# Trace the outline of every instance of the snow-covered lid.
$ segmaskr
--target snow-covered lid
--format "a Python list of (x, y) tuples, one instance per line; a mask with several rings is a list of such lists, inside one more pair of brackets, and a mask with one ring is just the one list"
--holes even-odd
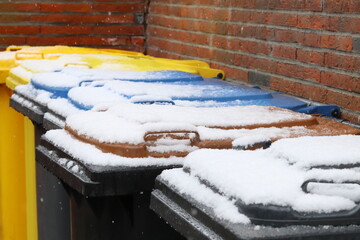
[(194, 74), (186, 72), (180, 71), (167, 70), (157, 71), (123, 71), (100, 69), (88, 69), (68, 68), (64, 68), (58, 71), (64, 73), (77, 76), (95, 76), (99, 79), (101, 76), (109, 78), (110, 77), (117, 80), (129, 81), (152, 82), (170, 82), (185, 81), (183, 82), (192, 81), (202, 81), (203, 79), (201, 76)]
[(133, 96), (136, 95), (158, 95), (170, 97), (174, 100), (203, 101), (207, 101), (211, 100), (218, 101), (250, 100), (259, 99), (268, 99), (272, 97), (270, 93), (256, 89), (238, 85), (226, 84), (219, 81), (206, 81), (189, 83), (185, 82), (167, 83), (169, 84), (161, 83), (150, 83), (144, 82), (140, 83), (138, 82), (134, 83), (114, 81), (108, 82), (104, 85), (104, 87), (121, 95)]
[[(360, 136), (339, 136), (335, 137), (309, 137), (280, 140), (268, 149), (264, 150), (250, 151), (220, 150), (199, 150), (191, 153), (185, 158), (184, 166), (191, 174), (207, 182), (225, 196), (239, 199), (246, 204), (259, 204), (283, 206), (289, 206), (298, 211), (309, 212), (317, 212), (321, 213), (352, 209), (356, 205), (352, 199), (336, 194), (329, 196), (318, 194), (307, 194), (301, 190), (301, 185), (307, 180), (316, 177), (326, 180), (331, 180), (335, 182), (340, 182), (346, 180), (352, 181), (359, 176), (358, 171), (345, 169), (334, 170), (314, 169), (308, 172), (294, 164), (294, 166), (288, 163), (313, 160), (320, 156), (322, 165), (334, 164), (333, 159), (343, 159), (348, 163), (359, 164), (359, 158), (358, 145), (360, 141)], [(327, 151), (333, 147), (338, 151)], [(353, 147), (349, 147), (349, 143), (353, 144)], [(329, 146), (323, 148), (323, 144)], [(348, 152), (344, 158), (344, 152)]]
[[(287, 124), (291, 123), (301, 125), (309, 124), (308, 120), (313, 118), (309, 116), (280, 109), (265, 107), (238, 107), (201, 109), (186, 107), (171, 106), (167, 105), (148, 105), (148, 106), (126, 103), (118, 105), (114, 108), (100, 112), (90, 111), (68, 116), (66, 120), (66, 125), (65, 129), (75, 136), (83, 141), (99, 146), (106, 152), (110, 151), (121, 156), (128, 156), (126, 149), (130, 149), (141, 148), (145, 151), (145, 144), (147, 150), (153, 150), (156, 148), (159, 153), (167, 149), (183, 149), (182, 154), (184, 156), (199, 147), (208, 147), (207, 143), (200, 140), (207, 140), (206, 130), (203, 129), (204, 135), (199, 135), (199, 128), (204, 126), (230, 128), (239, 127), (256, 127), (262, 124), (268, 127), (277, 124)], [(224, 129), (217, 138), (223, 139), (229, 136)], [(268, 120), (264, 121), (263, 113), (268, 113)], [(136, 152), (130, 156), (137, 156), (140, 151)], [(143, 156), (146, 156), (147, 152), (141, 152)], [(257, 112), (263, 117), (255, 116)], [(168, 150), (169, 156), (174, 153)], [(254, 119), (262, 119), (261, 123)], [(231, 143), (226, 146), (231, 149)], [(243, 110), (246, 114), (241, 114)], [(247, 119), (249, 115), (252, 119)], [(170, 144), (171, 148), (166, 146)], [(182, 136), (174, 136), (178, 134)]]
[(101, 166), (131, 166), (135, 167), (144, 166), (166, 166), (177, 165), (182, 164), (183, 158), (176, 157), (164, 158), (130, 158), (119, 156), (109, 153), (105, 153), (100, 150), (96, 147), (90, 144), (82, 142), (72, 137), (67, 131), (60, 129), (58, 130), (51, 130), (47, 132), (44, 136), (47, 140), (51, 142), (56, 146), (62, 149), (74, 158), (86, 164), (91, 164)]
[(36, 88), (45, 90), (50, 92), (59, 91), (59, 90), (63, 91), (67, 91), (73, 87), (78, 86), (78, 85), (81, 80), (79, 77), (73, 76), (67, 74), (56, 72), (46, 72), (42, 73), (38, 73), (33, 75), (31, 79), (31, 82)]
[(297, 126), (311, 123), (313, 117), (308, 115), (294, 112), (287, 110), (274, 107), (256, 106), (239, 106), (229, 107), (207, 108), (185, 107), (170, 105), (152, 105), (148, 106), (140, 105), (136, 105), (125, 103), (120, 103), (110, 108), (107, 111), (127, 120), (141, 123), (154, 122), (178, 122), (187, 123), (200, 126), (215, 127), (241, 127), (250, 126), (271, 125), (280, 124), (286, 122), (296, 122)]
[(144, 137), (146, 133), (157, 131), (196, 131), (195, 126), (185, 122), (173, 121), (153, 122), (141, 123), (122, 118), (111, 113), (107, 112), (93, 112), (89, 111), (71, 115), (66, 119), (66, 125), (73, 130), (79, 135), (85, 136), (92, 139), (96, 139), (98, 142), (109, 143), (120, 143), (139, 144), (144, 143)]
[(308, 168), (316, 166), (327, 165), (332, 165), (337, 166), (347, 164), (360, 163), (360, 136), (350, 135), (342, 135), (344, 136), (324, 137), (304, 137), (292, 139), (283, 139), (276, 142), (271, 146), (271, 154), (279, 158), (287, 159), (290, 163), (295, 165), (295, 166)]
[(92, 109), (94, 105), (99, 104), (104, 104), (108, 103), (112, 104), (117, 103), (124, 101), (128, 101), (129, 100), (125, 97), (101, 87), (73, 87), (68, 93), (68, 97), (71, 102), (79, 109), (88, 110)]

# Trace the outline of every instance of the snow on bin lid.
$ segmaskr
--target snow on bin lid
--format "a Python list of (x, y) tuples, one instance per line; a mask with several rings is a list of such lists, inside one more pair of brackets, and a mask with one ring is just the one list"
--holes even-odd
[(94, 105), (99, 104), (114, 103), (118, 103), (124, 101), (129, 101), (126, 97), (119, 95), (118, 94), (108, 90), (101, 87), (76, 87), (71, 89), (68, 93), (68, 98), (74, 106), (75, 106), (80, 109), (87, 110), (88, 110), (92, 109)]
[(117, 80), (131, 81), (152, 82), (162, 82), (191, 81), (202, 81), (203, 79), (201, 76), (194, 74), (181, 71), (168, 70), (156, 71), (119, 71), (115, 70), (95, 69), (86, 69), (68, 68), (64, 68), (59, 71), (67, 74), (79, 76), (84, 76), (84, 74), (88, 76), (96, 75), (94, 76), (101, 77), (101, 75), (109, 77), (109, 74), (113, 78)]
[(116, 115), (129, 121), (137, 122), (142, 124), (149, 122), (181, 122), (199, 126), (229, 128), (247, 128), (268, 127), (281, 125), (282, 126), (299, 126), (316, 124), (316, 120), (311, 116), (274, 107), (254, 106), (238, 106), (230, 107), (208, 108), (182, 107), (171, 105), (136, 105), (125, 103), (120, 103), (108, 109), (108, 111)]
[(254, 106), (248, 107), (200, 108), (181, 107), (169, 105), (140, 105), (125, 103), (111, 108), (104, 112), (86, 112), (69, 116), (66, 121), (65, 129), (74, 136), (82, 141), (90, 143), (96, 146), (104, 151), (128, 157), (167, 156), (185, 156), (190, 152), (198, 148), (200, 138), (197, 127), (198, 125), (202, 126), (228, 128), (255, 128), (261, 126), (304, 126), (316, 124), (316, 119), (310, 116), (272, 107), (262, 107)]
[(250, 223), (249, 218), (242, 214), (238, 212), (237, 208), (234, 203), (234, 200), (230, 200), (220, 194), (214, 192), (209, 188), (200, 182), (198, 178), (191, 176), (183, 171), (181, 168), (176, 168), (178, 169), (164, 170), (161, 174), (161, 178), (166, 180), (170, 185), (178, 190), (181, 194), (185, 194), (206, 206), (212, 209), (218, 218), (222, 219), (227, 220), (234, 223), (241, 223), (245, 224)]
[(283, 139), (276, 142), (271, 146), (271, 154), (279, 158), (288, 159), (289, 163), (302, 168), (308, 168), (316, 166), (329, 165), (335, 166), (360, 163), (360, 136), (348, 135), (342, 135), (344, 136), (324, 137), (304, 137), (293, 139)]
[(103, 87), (122, 95), (132, 96), (135, 95), (158, 95), (170, 97), (174, 100), (197, 101), (207, 101), (211, 100), (216, 101), (251, 100), (258, 99), (268, 99), (272, 98), (271, 93), (248, 87), (238, 85), (228, 84), (219, 80), (217, 81), (185, 82), (169, 83), (170, 84), (160, 83), (135, 83), (111, 81), (106, 83)]
[(143, 166), (166, 166), (177, 165), (182, 164), (183, 158), (174, 157), (166, 158), (128, 158), (119, 156), (109, 153), (105, 153), (100, 150), (92, 145), (79, 141), (72, 136), (63, 129), (57, 130), (51, 130), (45, 133), (44, 137), (58, 147), (76, 159), (77, 159), (86, 164), (91, 164), (101, 166), (132, 166), (136, 167)]
[[(258, 204), (282, 206), (291, 206), (295, 211), (325, 213), (343, 210), (348, 210), (353, 208), (357, 205), (352, 200), (342, 196), (329, 196), (314, 194), (307, 194), (301, 190), (301, 186), (305, 180), (309, 177), (307, 172), (296, 166), (289, 165), (289, 160), (274, 153), (271, 146), (270, 149), (254, 151), (216, 150), (200, 150), (190, 153), (186, 158), (184, 162), (184, 167), (191, 175), (205, 181), (214, 189), (222, 195), (239, 199), (246, 204)], [(312, 148), (310, 151), (306, 150), (306, 146), (317, 141), (322, 144), (322, 138), (314, 137), (313, 141), (304, 144), (306, 138), (300, 139), (293, 139), (291, 143), (300, 149), (302, 145), (303, 151), (293, 155), (297, 156), (307, 152), (317, 155), (323, 154), (331, 159), (330, 153), (323, 152), (324, 148)], [(343, 152), (347, 151), (348, 142), (345, 141), (336, 147)], [(356, 141), (360, 141), (360, 136), (348, 136), (340, 138)], [(352, 161), (356, 163), (359, 159), (356, 151), (353, 151)], [(277, 143), (280, 145), (288, 140), (281, 140)], [(352, 174), (359, 176), (357, 172), (352, 170)], [(330, 173), (334, 177), (340, 174)], [(330, 139), (338, 137), (325, 137)], [(171, 178), (170, 173), (166, 178)], [(284, 149), (288, 145), (284, 144)]]
[(31, 79), (31, 82), (36, 88), (45, 90), (51, 92), (63, 91), (67, 91), (73, 87), (78, 86), (78, 85), (81, 80), (79, 77), (69, 75), (69, 74), (60, 73), (56, 72), (46, 72), (44, 73), (38, 73), (33, 75)]
[(112, 80), (141, 81), (201, 81), (202, 77), (197, 75), (179, 71), (146, 71), (142, 72), (136, 71), (122, 71), (98, 69), (85, 69), (79, 68), (67, 67), (57, 71), (34, 74), (31, 79), (32, 82), (35, 87), (56, 93), (58, 92), (65, 93), (72, 88), (80, 85), (86, 82)]
[[(99, 147), (103, 146), (105, 151), (124, 156), (126, 147), (134, 150), (133, 157), (147, 156), (149, 149), (155, 150), (154, 146), (162, 146), (158, 152), (165, 152), (165, 145), (184, 149), (183, 156), (197, 148), (209, 148), (226, 149), (234, 147), (244, 149), (254, 149), (268, 145), (272, 141), (287, 137), (309, 136), (321, 136), (347, 134), (360, 134), (356, 129), (346, 125), (328, 120), (273, 107), (249, 106), (205, 108), (182, 107), (171, 105), (141, 105), (126, 103), (120, 103), (107, 109), (101, 106), (98, 112), (91, 111), (69, 116), (66, 121), (66, 129), (76, 137)], [(175, 134), (177, 140), (185, 141), (173, 141), (165, 144), (165, 140), (159, 140), (168, 137), (174, 138)], [(167, 147), (169, 156), (172, 154), (169, 147)]]

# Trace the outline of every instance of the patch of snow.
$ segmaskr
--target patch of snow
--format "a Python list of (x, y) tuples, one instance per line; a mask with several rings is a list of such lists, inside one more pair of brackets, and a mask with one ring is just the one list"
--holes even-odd
[(31, 79), (32, 83), (37, 86), (45, 87), (50, 88), (65, 88), (70, 89), (70, 88), (78, 86), (78, 85), (81, 80), (80, 78), (72, 76), (68, 74), (65, 74), (57, 72), (44, 72), (42, 73), (38, 73), (33, 75)]
[(48, 103), (47, 105), (48, 109), (61, 116), (66, 117), (72, 114), (83, 112), (83, 111), (77, 108), (72, 104), (70, 103), (68, 99), (61, 98), (57, 98), (55, 99), (51, 99)]
[(278, 128), (274, 127), (266, 128), (244, 129), (226, 129), (228, 130), (202, 127), (198, 127), (198, 131), (201, 136), (201, 140), (211, 140), (230, 139), (234, 139), (233, 144), (234, 147), (238, 146), (243, 146), (251, 143), (255, 141), (264, 141), (272, 139), (283, 138), (299, 135), (311, 134), (313, 130), (310, 130), (305, 127), (300, 127), (296, 126), (294, 127), (290, 127)]
[(251, 221), (244, 215), (238, 212), (237, 208), (234, 204), (234, 201), (230, 200), (223, 196), (212, 191), (199, 182), (199, 180), (183, 172), (182, 169), (173, 169), (171, 170), (164, 170), (161, 175), (161, 178), (165, 180), (178, 191), (182, 194), (189, 195), (197, 201), (210, 208), (214, 210), (215, 214), (221, 219), (229, 221), (233, 223), (240, 223), (247, 224)]
[(104, 104), (109, 103), (114, 104), (119, 102), (128, 101), (130, 101), (127, 99), (117, 94), (100, 87), (76, 87), (72, 89), (68, 92), (68, 96), (71, 100), (72, 101), (91, 109), (94, 105), (99, 104)]
[(341, 196), (349, 199), (355, 202), (359, 202), (360, 200), (360, 185), (356, 184), (349, 184), (343, 183), (339, 184), (333, 183), (309, 183), (307, 189), (310, 193), (322, 195), (333, 196)]
[(271, 148), (271, 154), (280, 158), (287, 159), (290, 163), (302, 168), (308, 168), (321, 165), (332, 165), (336, 166), (342, 164), (350, 164), (356, 162), (360, 162), (360, 136), (344, 135), (343, 136), (325, 137), (304, 137), (293, 139), (283, 139), (274, 143)]
[(51, 130), (47, 132), (43, 136), (56, 146), (59, 147), (72, 156), (76, 159), (86, 164), (93, 164), (101, 166), (127, 166), (131, 167), (148, 166), (162, 166), (177, 165), (181, 165), (183, 161), (183, 158), (174, 157), (166, 158), (128, 158), (122, 157), (109, 153), (104, 153), (92, 145), (84, 143), (75, 139), (69, 134), (64, 130)]
[(304, 114), (293, 112), (283, 109), (271, 107), (255, 106), (238, 106), (230, 107), (208, 108), (182, 107), (171, 105), (136, 105), (125, 103), (120, 103), (110, 108), (107, 111), (127, 120), (141, 123), (154, 122), (178, 122), (187, 123), (199, 126), (215, 127), (216, 126), (223, 127), (242, 126), (258, 124), (269, 124), (287, 121), (292, 121), (310, 119), (311, 116)]
[(188, 123), (174, 122), (161, 122), (159, 123), (155, 122), (145, 123), (141, 124), (121, 118), (109, 112), (84, 112), (78, 114), (70, 115), (66, 120), (66, 124), (79, 133), (79, 134), (84, 135), (90, 138), (96, 139), (101, 142), (113, 143), (117, 142), (124, 143), (138, 144), (143, 143), (145, 134), (149, 132), (170, 131), (196, 131), (196, 127)]
[(62, 128), (66, 127), (65, 126), (65, 122), (60, 119), (56, 116), (50, 113), (46, 112), (44, 115), (44, 119), (45, 119)]
[(16, 52), (14, 51), (4, 51), (0, 52), (0, 59), (1, 61), (8, 60), (8, 61), (10, 60), (14, 60), (15, 58), (15, 56)]
[(29, 71), (20, 66), (15, 67), (10, 69), (9, 77), (16, 77), (26, 82), (30, 82), (32, 74), (33, 73)]

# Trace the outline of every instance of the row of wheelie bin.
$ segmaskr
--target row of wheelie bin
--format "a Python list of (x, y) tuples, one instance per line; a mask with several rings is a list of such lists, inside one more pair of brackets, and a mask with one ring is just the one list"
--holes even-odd
[[(1, 215), (2, 234), (4, 239), (37, 239), (37, 218), (35, 190), (35, 133), (33, 123), (26, 117), (17, 113), (8, 105), (12, 91), (18, 84), (25, 84), (29, 82), (33, 74), (42, 72), (51, 71), (61, 67), (86, 68), (96, 68), (114, 70), (161, 70), (176, 69), (186, 72), (190, 72), (207, 76), (218, 76), (223, 77), (223, 72), (212, 69), (206, 63), (194, 60), (188, 60), (182, 61), (156, 58), (139, 53), (120, 50), (83, 48), (62, 46), (37, 47), (19, 46), (11, 46), (4, 52), (0, 52), (0, 74), (1, 100), (1, 110), (3, 114), (1, 120), (1, 166), (2, 171), (1, 190)], [(56, 223), (51, 218), (46, 220)], [(22, 226), (20, 231), (17, 226)], [(38, 235), (43, 235), (41, 230)]]
[[(32, 121), (35, 131), (25, 130), (32, 140), (25, 141), (25, 151), (31, 153), (36, 147), (36, 163), (27, 156), (26, 162), (33, 169), (25, 172), (37, 179), (26, 179), (36, 185), (36, 194), (26, 186), (27, 201), (36, 199), (37, 217), (33, 224), (38, 230), (36, 238), (41, 239), (184, 239), (244, 239), (333, 238), (345, 239), (358, 235), (356, 198), (347, 197), (356, 185), (357, 165), (355, 157), (359, 141), (360, 129), (328, 118), (339, 114), (340, 110), (336, 105), (311, 105), (301, 100), (278, 93), (270, 93), (257, 88), (231, 84), (222, 80), (224, 73), (199, 61), (159, 59), (138, 54), (111, 50), (111, 54), (103, 53), (76, 54), (60, 53), (53, 59), (46, 59), (46, 54), (39, 54), (42, 59), (23, 60), (10, 70), (7, 79), (8, 87), (18, 85), (10, 97), (10, 106)], [(292, 146), (317, 157), (302, 159)], [(326, 145), (327, 149), (316, 148), (308, 150), (310, 146)], [(320, 157), (325, 151), (330, 151), (326, 159)], [(329, 227), (327, 225), (349, 225), (353, 226)], [(333, 152), (346, 153), (344, 158)], [(28, 239), (34, 237), (27, 229)], [(301, 166), (306, 162), (311, 166)]]

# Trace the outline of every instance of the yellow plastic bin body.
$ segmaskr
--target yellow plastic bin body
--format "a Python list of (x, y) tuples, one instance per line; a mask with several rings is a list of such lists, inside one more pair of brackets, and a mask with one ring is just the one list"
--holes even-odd
[(27, 210), (28, 208), (26, 198), (26, 178), (31, 176), (26, 176), (26, 165), (24, 148), (25, 144), (24, 138), (25, 140), (24, 123), (31, 124), (30, 120), (25, 120), (24, 116), (9, 107), (9, 101), (12, 91), (8, 89), (3, 82), (0, 86), (0, 110), (1, 114), (0, 121), (0, 203), (0, 221), (1, 233), (0, 238), (4, 240), (37, 239), (36, 230), (32, 233), (32, 237), (28, 238)]

